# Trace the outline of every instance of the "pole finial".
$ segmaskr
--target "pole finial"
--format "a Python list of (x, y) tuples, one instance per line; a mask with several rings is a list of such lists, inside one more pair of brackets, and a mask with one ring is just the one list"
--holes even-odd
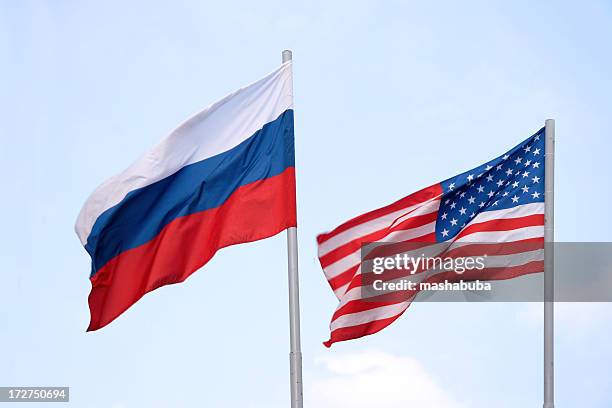
[(292, 60), (292, 51), (290, 50), (283, 50), (282, 53), (282, 63), (284, 63)]

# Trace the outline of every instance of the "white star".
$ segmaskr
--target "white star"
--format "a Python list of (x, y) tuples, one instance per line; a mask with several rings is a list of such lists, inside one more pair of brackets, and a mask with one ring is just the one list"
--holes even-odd
[(449, 204), (450, 200), (451, 199), (446, 199), (445, 202), (445, 204)]
[(493, 176), (489, 174), (486, 178), (487, 181), (490, 182), (493, 180)]
[(539, 168), (539, 164), (541, 163), (538, 162), (534, 162), (532, 165), (533, 168)]
[(454, 217), (450, 222), (452, 226), (456, 226), (458, 221), (458, 219), (457, 221)]
[(461, 215), (465, 215), (466, 213), (466, 208), (462, 207), (459, 211)]
[(513, 173), (512, 169), (510, 169), (506, 170), (507, 177), (508, 176), (509, 176), (513, 174)]
[(498, 200), (495, 200), (493, 203), (494, 207), (496, 205), (498, 205)]
[(509, 157), (506, 153), (502, 158), (503, 160), (507, 160)]
[(462, 198), (467, 194), (465, 192), (461, 192), (460, 197), (461, 198)]
[(441, 219), (444, 220), (447, 218), (447, 214), (446, 212), (442, 214)]
[(509, 194), (508, 191), (506, 191), (503, 193), (503, 197), (505, 197)]
[(496, 183), (498, 187), (500, 187), (504, 184), (504, 180), (501, 179)]
[(474, 204), (475, 202), (475, 198), (472, 196), (470, 196), (468, 200), (469, 205), (470, 204)]
[(527, 171), (526, 171), (522, 174), (523, 178), (525, 178), (529, 176), (529, 172)]
[(534, 199), (535, 199), (539, 198), (540, 194), (540, 193), (536, 191), (537, 192), (535, 192), (531, 194)]
[(538, 135), (533, 139), (536, 141), (538, 141), (540, 138), (540, 136)]
[(531, 160), (529, 160), (524, 163), (525, 167), (527, 167), (531, 164)]
[(484, 191), (484, 187), (482, 185), (477, 188), (477, 189), (479, 193), (482, 193)]
[(488, 165), (485, 167), (486, 172), (487, 170), (488, 172), (491, 168), (492, 170), (492, 166)]
[(533, 183), (536, 184), (534, 183), (539, 183), (540, 178), (536, 176), (532, 178)]
[(484, 207), (485, 205), (484, 201), (483, 203), (482, 201), (479, 205), (480, 208)]
[(452, 202), (450, 206), (451, 209), (454, 209), (456, 207), (456, 203), (454, 202)]
[(500, 164), (496, 166), (496, 170), (501, 170), (503, 166), (501, 165), (503, 164)]
[(516, 157), (518, 158), (514, 160), (517, 165), (521, 163), (522, 161), (523, 160), (519, 157)]
[(444, 229), (443, 228), (442, 235), (444, 237), (448, 236), (449, 232), (448, 230)]
[(512, 187), (514, 188), (518, 187), (519, 183), (518, 181), (514, 181), (516, 182), (512, 183)]
[(472, 219), (475, 215), (475, 214), (473, 211), (470, 216)]
[(495, 193), (491, 190), (487, 195), (489, 196), (487, 197), (492, 197), (494, 194)]
[(532, 147), (528, 146), (523, 149), (525, 152), (526, 153), (530, 152), (531, 148)]
[(513, 203), (514, 203), (518, 202), (519, 198), (520, 197), (517, 197), (516, 195), (511, 198)]
[(538, 149), (537, 147), (533, 152), (534, 155), (539, 155), (540, 151), (539, 147)]
[(467, 176), (467, 180), (470, 181), (472, 181), (474, 179), (474, 175), (472, 174), (471, 174)]
[(522, 189), (523, 192), (526, 193), (529, 191), (529, 186), (528, 188), (526, 184)]
[(448, 187), (450, 191), (451, 190), (452, 191), (455, 187), (455, 183), (451, 183)]

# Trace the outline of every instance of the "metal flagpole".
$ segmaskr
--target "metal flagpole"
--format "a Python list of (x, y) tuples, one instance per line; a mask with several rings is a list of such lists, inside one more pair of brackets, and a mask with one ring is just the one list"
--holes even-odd
[[(302, 360), (300, 336), (299, 284), (298, 267), (297, 227), (289, 227), (287, 231), (288, 265), (289, 305), (290, 329), (290, 370), (291, 392), (291, 408), (302, 408), (303, 404), (302, 379)], [(285, 49), (282, 53), (282, 62), (284, 63), (292, 60), (292, 51)]]
[(543, 408), (554, 408), (554, 159), (555, 137), (555, 121), (548, 118), (545, 122), (545, 228), (544, 232), (545, 248), (544, 273), (544, 401)]

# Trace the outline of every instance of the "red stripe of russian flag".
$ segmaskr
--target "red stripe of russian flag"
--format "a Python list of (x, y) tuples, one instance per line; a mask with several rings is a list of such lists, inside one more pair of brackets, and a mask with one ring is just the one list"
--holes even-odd
[(153, 240), (141, 246), (124, 252), (110, 261), (91, 278), (92, 288), (89, 298), (91, 321), (87, 331), (96, 330), (110, 323), (148, 292), (165, 285), (182, 282), (211, 259), (219, 249), (236, 244), (254, 241), (272, 236), (289, 227), (296, 226), (295, 169), (291, 166), (281, 174), (239, 187), (226, 202), (219, 207), (176, 219), (165, 227)]

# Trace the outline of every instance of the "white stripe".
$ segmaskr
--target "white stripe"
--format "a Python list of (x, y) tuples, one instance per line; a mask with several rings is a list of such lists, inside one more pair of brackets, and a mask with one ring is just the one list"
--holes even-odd
[(482, 211), (475, 216), (468, 225), (488, 221), (502, 219), (517, 218), (537, 214), (544, 214), (544, 203), (538, 203), (523, 204), (512, 208), (490, 211)]
[(544, 249), (537, 249), (539, 250), (528, 251), (520, 253), (514, 254), (503, 255), (487, 256), (485, 263), (485, 268), (493, 268), (512, 267), (524, 265), (530, 262), (536, 261), (540, 261), (544, 260)]
[(350, 282), (338, 288), (333, 291), (336, 296), (339, 300), (341, 300), (345, 292), (349, 286), (350, 284)]
[(250, 137), (267, 123), (274, 121), (285, 111), (293, 107), (292, 82), (292, 63), (287, 62), (265, 77), (229, 95), (206, 108), (185, 122), (124, 171), (101, 184), (91, 195), (84, 205), (77, 219), (75, 230), (84, 246), (95, 222), (103, 212), (121, 202), (130, 191), (152, 184), (175, 173), (183, 167), (206, 159), (232, 149)]
[(400, 243), (406, 241), (411, 240), (428, 235), (435, 232), (436, 221), (417, 227), (403, 231), (395, 231), (391, 233), (382, 239), (376, 242), (381, 242)]
[[(425, 236), (435, 231), (435, 220), (434, 222), (410, 229), (402, 231), (396, 231), (377, 241), (378, 242), (400, 242)], [(333, 278), (360, 263), (361, 257), (361, 247), (359, 249), (324, 268), (325, 274), (328, 280)]]
[(395, 316), (403, 312), (409, 306), (410, 302), (403, 302), (396, 304), (390, 305), (377, 308), (361, 312), (353, 313), (339, 316), (337, 319), (331, 322), (330, 327), (331, 331), (344, 327), (349, 327), (358, 325)]
[(539, 238), (544, 236), (544, 225), (540, 226), (535, 226), (527, 227), (506, 231), (492, 231), (476, 232), (463, 236), (454, 242), (465, 242), (474, 243), (478, 242), (483, 243), (502, 243), (518, 241), (524, 239)]
[[(336, 248), (341, 246), (358, 238), (388, 227), (401, 217), (409, 215), (418, 215), (414, 211), (422, 207), (431, 208), (432, 201), (437, 201), (439, 206), (439, 200), (430, 200), (414, 205), (357, 225), (330, 238), (322, 243), (318, 247), (318, 256), (322, 257)], [(432, 211), (424, 209), (422, 214)]]

